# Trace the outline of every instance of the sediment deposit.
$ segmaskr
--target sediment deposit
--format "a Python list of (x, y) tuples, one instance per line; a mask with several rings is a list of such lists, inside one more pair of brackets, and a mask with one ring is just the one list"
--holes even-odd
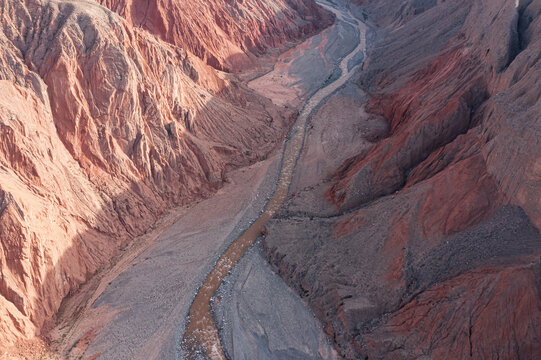
[[(0, 351), (24, 349), (24, 342), (46, 334), (63, 299), (100, 269), (106, 267), (122, 245), (148, 229), (166, 209), (209, 196), (221, 186), (228, 170), (264, 158), (279, 142), (289, 118), (278, 111), (270, 101), (254, 94), (236, 79), (207, 65), (208, 59), (193, 49), (177, 46), (198, 43), (203, 52), (220, 53), (209, 45), (201, 33), (182, 36), (181, 42), (164, 37), (123, 18), (93, 1), (33, 1), (1, 0), (0, 54), (0, 265)], [(252, 19), (256, 17), (267, 33), (268, 44), (278, 45), (287, 40), (295, 40), (320, 28), (311, 22), (324, 16), (321, 9), (301, 2), (281, 3), (280, 9), (287, 13), (288, 33), (272, 37), (276, 14), (252, 4), (252, 11), (244, 9), (243, 14)], [(198, 17), (198, 25), (215, 27), (216, 17), (207, 25)], [(238, 13), (231, 13), (228, 19), (233, 22)], [(207, 40), (221, 44), (218, 38)], [(237, 54), (228, 49), (227, 56)]]
[[(219, 325), (226, 352), (317, 358), (336, 355), (319, 341), (319, 322), (338, 355), (346, 359), (533, 359), (541, 357), (541, 148), (539, 144), (541, 104), (541, 0), (320, 0), (330, 12), (310, 0), (177, 1), (161, 0), (0, 0), (0, 358), (41, 358), (54, 334), (59, 357), (142, 359), (178, 357), (191, 349), (179, 349), (192, 300), (224, 251), (263, 213), (276, 185), (285, 148), (283, 177), (277, 198), (242, 250), (264, 233), (263, 245), (228, 276), (234, 282), (262, 279), (230, 287), (223, 303), (238, 307), (218, 310), (231, 324)], [(262, 251), (271, 266), (304, 301), (290, 294), (268, 306), (256, 294), (262, 285), (284, 295), (289, 290), (271, 274), (257, 251)], [(268, 315), (287, 302), (286, 317), (297, 315), (312, 325), (294, 336), (295, 318), (280, 323)], [(287, 336), (289, 347), (270, 346), (258, 337), (258, 316), (270, 336)], [(214, 326), (210, 303), (213, 294), (205, 294), (205, 319)], [(180, 211), (163, 219), (164, 212), (189, 204)], [(242, 306), (260, 309), (244, 318)], [(218, 288), (226, 271), (211, 285)], [(296, 124), (288, 138), (289, 125)]]

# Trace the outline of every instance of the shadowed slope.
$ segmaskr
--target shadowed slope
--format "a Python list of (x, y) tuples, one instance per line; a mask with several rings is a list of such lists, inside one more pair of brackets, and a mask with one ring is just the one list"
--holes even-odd
[[(373, 44), (358, 83), (368, 94), (367, 112), (351, 122), (369, 125), (368, 118), (386, 119), (390, 131), (383, 139), (378, 137), (310, 187), (297, 186), (277, 220), (270, 225), (265, 243), (268, 257), (278, 272), (309, 301), (346, 358), (402, 359), (411, 358), (537, 358), (541, 352), (540, 254), (541, 250), (538, 164), (541, 154), (538, 140), (540, 105), (540, 1), (450, 1), (358, 1), (357, 13), (384, 27), (372, 33)], [(309, 183), (303, 176), (309, 169), (297, 174), (297, 184)]]
[(7, 1), (0, 1), (2, 28), (0, 32), (0, 87), (3, 95), (0, 104), (1, 150), (0, 155), (0, 312), (0, 336), (2, 348), (9, 347), (21, 339), (32, 339), (49, 327), (63, 297), (72, 292), (98, 270), (107, 266), (109, 260), (127, 240), (146, 231), (168, 207), (184, 204), (209, 195), (222, 185), (227, 169), (248, 164), (266, 156), (283, 134), (282, 128), (287, 121), (269, 101), (255, 95), (227, 74), (219, 73), (177, 47), (157, 39), (146, 31), (134, 28), (118, 15), (91, 1)]
[(214, 0), (200, 1), (182, 0), (178, 1), (160, 0), (99, 0), (99, 2), (118, 13), (133, 25), (147, 30), (165, 41), (179, 46), (194, 54), (215, 68), (226, 71), (246, 71), (248, 67), (256, 65), (256, 58), (271, 49), (280, 47), (286, 43), (311, 34), (326, 27), (332, 23), (332, 15), (322, 10), (316, 3), (310, 0), (281, 0), (265, 1), (257, 0), (235, 1)]

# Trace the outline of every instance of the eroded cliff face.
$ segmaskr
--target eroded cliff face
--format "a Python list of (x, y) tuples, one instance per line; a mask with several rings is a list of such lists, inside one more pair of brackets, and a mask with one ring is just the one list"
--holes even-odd
[[(216, 71), (194, 56), (189, 55), (172, 41), (167, 43), (92, 1), (30, 0), (2, 0), (0, 4), (0, 95), (0, 349), (0, 353), (24, 349), (24, 342), (43, 334), (50, 326), (62, 299), (104, 266), (125, 242), (149, 228), (165, 209), (207, 196), (221, 186), (228, 168), (244, 165), (266, 156), (280, 139), (288, 122), (269, 101), (255, 95), (231, 76)], [(300, 18), (312, 10), (283, 6), (293, 27), (299, 23), (299, 30), (288, 35), (288, 40), (316, 28)], [(261, 25), (270, 32), (280, 24), (269, 18), (259, 18)], [(217, 17), (207, 24), (199, 17), (198, 26), (213, 28)], [(279, 44), (284, 38), (278, 34), (275, 41), (270, 38), (268, 44)], [(206, 48), (205, 37), (199, 32), (200, 47)], [(180, 17), (175, 25), (191, 21)], [(254, 4), (253, 11), (265, 11)]]
[(271, 1), (253, 0), (236, 1), (226, 0), (195, 1), (189, 0), (172, 1), (167, 0), (98, 0), (105, 6), (118, 13), (132, 24), (147, 30), (165, 41), (180, 46), (202, 59), (208, 64), (218, 69), (228, 71), (242, 71), (256, 64), (257, 57), (263, 55), (267, 50), (282, 46), (284, 43), (304, 37), (326, 27), (332, 23), (332, 14), (325, 11), (312, 0), (275, 0)]
[(296, 192), (280, 216), (269, 228), (265, 244), (268, 257), (280, 274), (307, 299), (346, 358), (380, 359), (443, 358), (537, 358), (541, 353), (541, 242), (539, 147), (541, 80), (541, 1), (452, 1), (359, 1), (355, 13), (380, 26), (358, 83), (369, 95), (366, 111), (389, 124), (389, 134), (348, 159), (317, 184)]

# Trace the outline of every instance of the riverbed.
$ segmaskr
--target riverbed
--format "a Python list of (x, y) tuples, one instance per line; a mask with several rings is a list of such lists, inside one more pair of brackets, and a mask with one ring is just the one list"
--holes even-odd
[(294, 123), (290, 131), (283, 153), (278, 184), (263, 213), (253, 222), (251, 226), (236, 239), (220, 257), (199, 288), (189, 310), (189, 319), (184, 332), (182, 343), (182, 348), (187, 358), (194, 359), (199, 358), (202, 353), (210, 359), (225, 360), (226, 356), (218, 332), (211, 308), (211, 301), (227, 274), (233, 269), (248, 250), (264, 232), (264, 226), (276, 213), (281, 207), (288, 195), (292, 176), (304, 143), (306, 126), (313, 111), (321, 105), (323, 101), (346, 83), (356, 71), (359, 65), (350, 67), (350, 61), (366, 50), (366, 27), (362, 22), (355, 20), (348, 10), (325, 2), (319, 3), (337, 16), (337, 23), (355, 27), (359, 33), (357, 46), (341, 60), (337, 68), (341, 72), (338, 78), (329, 77), (317, 91), (309, 97)]
[[(364, 50), (364, 27), (341, 9), (333, 9), (326, 3), (329, 9), (337, 13), (338, 20), (335, 25), (281, 55), (274, 70), (250, 82), (249, 86), (270, 98), (277, 104), (301, 110), (286, 142), (266, 160), (228, 174), (229, 181), (217, 194), (184, 210), (177, 220), (161, 229), (156, 238), (105, 284), (105, 289), (88, 304), (75, 323), (69, 324), (70, 330), (63, 344), (65, 358), (132, 359), (183, 359), (189, 356), (181, 346), (189, 311), (208, 274), (214, 270), (221, 256), (264, 214), (264, 219), (254, 227), (249, 240), (236, 255), (236, 260), (218, 272), (220, 276), (208, 293), (209, 315), (215, 330), (214, 349), (221, 349), (220, 337), (240, 336), (229, 328), (223, 327), (219, 337), (210, 308), (210, 300), (223, 279), (258, 237), (264, 222), (273, 216), (287, 195), (289, 183), (304, 141), (306, 124), (312, 112), (331, 94), (346, 83), (357, 69)], [(247, 279), (258, 273), (269, 281), (291, 313), (298, 314), (306, 321), (307, 333), (317, 337), (312, 339), (309, 346), (303, 344), (305, 337), (289, 337), (294, 343), (290, 347), (298, 349), (310, 358), (318, 346), (317, 356), (332, 359), (332, 349), (325, 345), (324, 336), (319, 323), (295, 294), (266, 267), (260, 254), (254, 249), (245, 260), (255, 271)], [(291, 318), (289, 325), (284, 322), (270, 322), (275, 334), (282, 336), (288, 331), (278, 334), (276, 327), (294, 326), (295, 318)], [(268, 83), (275, 81), (275, 92), (266, 91)], [(254, 348), (247, 342), (241, 347), (248, 351)], [(203, 348), (201, 355), (215, 356)], [(243, 274), (241, 266), (235, 273), (239, 276)], [(243, 297), (247, 302), (258, 299)], [(275, 202), (270, 199), (278, 193)]]

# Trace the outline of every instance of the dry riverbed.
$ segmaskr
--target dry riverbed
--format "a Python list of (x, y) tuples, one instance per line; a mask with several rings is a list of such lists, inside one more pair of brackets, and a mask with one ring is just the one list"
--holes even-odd
[[(72, 332), (67, 335), (61, 350), (64, 357), (72, 358), (96, 356), (100, 359), (175, 359), (184, 319), (196, 288), (222, 252), (259, 214), (275, 186), (280, 160), (279, 156), (273, 156), (267, 160), (229, 174), (231, 181), (214, 196), (191, 207), (188, 212), (169, 227), (143, 252), (132, 260), (129, 267), (106, 285), (106, 289), (78, 319), (72, 327)], [(84, 351), (79, 350), (90, 334), (91, 338)]]
[(358, 65), (350, 69), (350, 62), (364, 52), (366, 48), (366, 26), (362, 23), (351, 18), (348, 9), (332, 6), (322, 2), (324, 7), (336, 14), (337, 26), (354, 26), (358, 34), (358, 41), (356, 46), (337, 64), (336, 68), (339, 72), (339, 76), (335, 79), (328, 78), (307, 100), (291, 128), (289, 136), (284, 149), (278, 184), (276, 189), (261, 215), (255, 220), (253, 224), (234, 241), (220, 257), (197, 291), (196, 295), (190, 307), (188, 321), (182, 338), (182, 349), (187, 359), (198, 359), (202, 356), (218, 360), (226, 360), (226, 355), (212, 314), (211, 303), (212, 299), (219, 288), (226, 275), (230, 272), (263, 232), (265, 224), (272, 219), (287, 198), (294, 170), (305, 139), (306, 127), (313, 112), (321, 106), (325, 99), (346, 84), (358, 70)]
[(305, 360), (338, 359), (338, 355), (323, 332), (319, 323), (298, 296), (272, 269), (264, 257), (260, 240), (248, 252), (224, 281), (213, 301), (213, 310), (224, 349), (229, 358), (234, 359), (283, 360)]
[[(84, 304), (74, 320), (64, 319), (56, 330), (59, 351), (63, 358), (118, 359), (166, 359), (185, 358), (180, 343), (190, 305), (198, 288), (225, 249), (259, 217), (276, 188), (282, 157), (280, 147), (275, 154), (264, 161), (228, 174), (230, 182), (211, 198), (189, 207), (173, 212), (153, 231), (128, 250), (115, 267), (101, 276), (71, 303)], [(223, 339), (232, 339), (226, 352), (238, 354), (252, 354), (260, 349), (262, 358), (332, 359), (336, 356), (325, 340), (319, 324), (296, 295), (272, 272), (261, 255), (258, 245), (248, 255), (230, 277), (231, 288), (222, 294), (228, 294), (218, 313), (242, 326), (220, 326), (220, 334)], [(274, 70), (250, 83), (251, 87), (263, 93), (269, 84), (275, 82), (277, 91), (266, 93), (275, 103), (292, 108), (298, 107), (312, 95), (303, 116), (308, 116), (328, 95), (347, 82), (349, 77), (336, 80), (362, 59), (359, 55), (342, 60), (347, 54), (356, 55), (363, 45), (357, 29), (350, 22), (339, 19), (334, 26), (283, 54)], [(261, 324), (267, 335), (267, 342), (255, 337), (255, 333), (248, 323)], [(247, 317), (239, 305), (256, 306), (260, 310)], [(267, 304), (262, 296), (269, 293), (269, 288), (278, 300)], [(249, 290), (251, 294), (241, 296), (235, 289)], [(316, 93), (317, 89), (331, 85), (325, 93)], [(299, 324), (303, 324), (304, 333), (294, 331)], [(287, 348), (275, 345), (284, 340)], [(66, 312), (73, 311), (68, 300)], [(234, 311), (229, 307), (234, 305), (238, 307)]]

